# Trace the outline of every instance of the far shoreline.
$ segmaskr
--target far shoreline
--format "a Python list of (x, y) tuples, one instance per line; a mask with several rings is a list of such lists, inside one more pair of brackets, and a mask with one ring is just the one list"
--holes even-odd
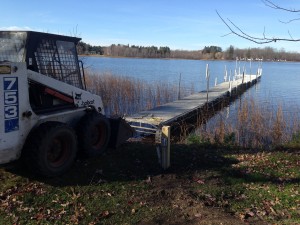
[[(118, 58), (123, 59), (121, 58), (132, 59), (152, 59), (169, 60), (191, 60), (208, 61), (237, 61), (233, 59), (202, 59), (184, 58), (168, 58), (150, 57), (135, 57), (117, 56), (113, 56), (94, 54), (80, 54), (79, 57), (87, 57), (104, 58)], [(262, 60), (262, 62), (284, 62), (282, 63), (289, 62), (295, 62), (299, 63), (300, 61), (291, 61), (285, 60), (287, 61), (281, 60), (276, 61), (274, 60)], [(241, 60), (237, 60), (240, 61), (246, 62), (249, 61), (250, 63), (250, 60)], [(259, 62), (259, 60), (251, 60), (253, 62)]]

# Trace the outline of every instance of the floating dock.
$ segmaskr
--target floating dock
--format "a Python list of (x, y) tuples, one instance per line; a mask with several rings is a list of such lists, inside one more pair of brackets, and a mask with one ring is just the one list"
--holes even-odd
[(182, 121), (186, 118), (190, 117), (191, 114), (198, 112), (198, 111), (207, 107), (207, 105), (214, 103), (219, 102), (224, 98), (230, 96), (232, 94), (236, 95), (240, 89), (244, 90), (251, 86), (259, 80), (261, 76), (261, 72), (259, 72), (255, 75), (240, 75), (236, 76), (234, 80), (221, 83), (211, 88), (207, 91), (203, 91), (183, 98), (176, 101), (165, 104), (146, 111), (143, 111), (127, 117), (125, 119), (138, 133), (145, 134), (155, 134), (161, 127), (166, 126), (171, 126), (174, 122), (178, 121)]
[(262, 73), (262, 69), (258, 67), (257, 74), (253, 75), (240, 74), (234, 76), (232, 82), (231, 80), (227, 81), (227, 72), (224, 78), (225, 82), (219, 84), (209, 89), (209, 71), (207, 66), (206, 74), (207, 82), (207, 90), (183, 98), (154, 108), (149, 110), (140, 112), (125, 118), (126, 122), (138, 133), (142, 135), (154, 135), (155, 139), (158, 158), (163, 169), (167, 169), (170, 165), (170, 146), (171, 132), (176, 134), (183, 127), (189, 124), (195, 124), (195, 121), (205, 121), (213, 115), (225, 105), (234, 99), (260, 80)]

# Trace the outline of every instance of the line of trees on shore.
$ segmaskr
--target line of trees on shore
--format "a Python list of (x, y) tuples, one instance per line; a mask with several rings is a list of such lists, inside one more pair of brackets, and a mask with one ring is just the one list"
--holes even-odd
[(177, 58), (184, 59), (221, 60), (233, 60), (238, 59), (243, 60), (252, 59), (254, 60), (261, 59), (269, 61), (300, 61), (300, 53), (296, 52), (289, 52), (284, 50), (283, 48), (279, 50), (271, 47), (257, 48), (248, 48), (244, 49), (236, 48), (232, 45), (224, 50), (218, 46), (205, 46), (203, 49), (199, 50), (190, 51), (186, 50), (172, 50), (166, 46), (162, 47), (150, 46), (144, 46), (113, 44), (109, 46), (93, 46), (89, 44), (83, 42), (79, 42), (77, 48), (79, 55), (101, 55), (113, 57), (129, 57), (152, 58)]

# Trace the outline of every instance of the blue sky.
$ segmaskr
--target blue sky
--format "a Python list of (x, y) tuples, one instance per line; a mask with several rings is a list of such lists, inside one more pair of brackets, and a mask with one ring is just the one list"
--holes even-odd
[[(266, 28), (265, 34), (271, 37), (289, 37), (289, 31), (293, 38), (300, 38), (299, 20), (288, 24), (279, 23), (279, 20), (288, 20), (296, 18), (300, 15), (289, 13), (267, 7), (259, 0), (244, 1), (240, 0), (212, 0), (208, 1), (200, 0), (108, 0), (104, 1), (100, 0), (75, 1), (65, 0), (38, 1), (34, 0), (27, 1), (15, 0), (1, 0), (1, 11), (0, 30), (13, 29), (23, 29), (77, 36), (81, 37), (84, 42), (94, 45), (106, 46), (112, 44), (122, 44), (150, 46), (168, 46), (172, 49), (199, 50), (205, 46), (216, 45), (225, 49), (232, 45), (239, 48), (272, 46), (278, 49), (283, 48), (288, 51), (300, 51), (300, 42), (281, 42), (265, 45), (258, 45), (233, 35), (222, 36), (230, 32), (216, 14), (215, 9), (225, 18), (229, 18), (246, 32), (252, 35), (261, 36)], [(291, 8), (300, 9), (300, 0), (285, 1), (281, 0), (273, 0), (277, 4)]]

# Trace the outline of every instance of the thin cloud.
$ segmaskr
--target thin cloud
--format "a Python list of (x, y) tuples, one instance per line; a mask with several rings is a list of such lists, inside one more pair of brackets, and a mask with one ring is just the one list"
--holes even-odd
[(35, 30), (31, 28), (26, 26), (22, 27), (15, 26), (11, 26), (9, 27), (0, 27), (0, 30), (9, 31), (18, 31), (21, 30), (19, 31), (27, 30), (25, 31), (30, 31)]

